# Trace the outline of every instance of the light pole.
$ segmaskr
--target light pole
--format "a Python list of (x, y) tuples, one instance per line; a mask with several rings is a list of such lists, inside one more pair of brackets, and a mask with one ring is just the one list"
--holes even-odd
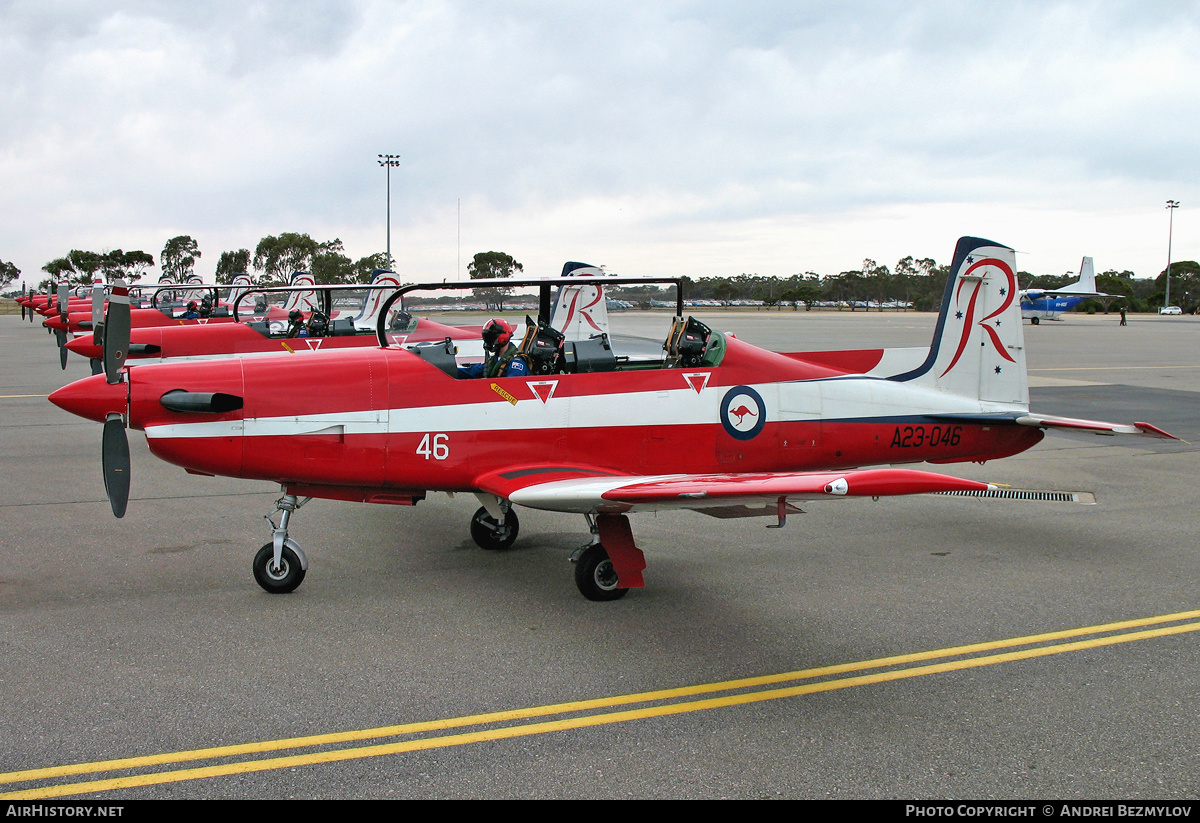
[(390, 169), (399, 165), (400, 155), (384, 154), (378, 154), (378, 164), (386, 168), (387, 180), (387, 265), (390, 271), (393, 267), (393, 260), (390, 249)]
[(1174, 200), (1167, 200), (1166, 207), (1169, 212), (1169, 229), (1168, 252), (1168, 261), (1166, 271), (1166, 283), (1164, 305), (1165, 307), (1170, 305), (1170, 276), (1171, 254), (1171, 246), (1173, 230), (1173, 211), (1179, 206), (1179, 202)]

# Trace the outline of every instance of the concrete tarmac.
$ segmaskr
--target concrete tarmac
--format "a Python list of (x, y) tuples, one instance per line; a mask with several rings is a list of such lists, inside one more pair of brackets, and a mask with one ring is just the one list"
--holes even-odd
[[(777, 530), (758, 519), (724, 521), (689, 512), (635, 515), (631, 524), (648, 561), (645, 587), (614, 603), (590, 603), (576, 592), (567, 556), (587, 537), (582, 518), (522, 509), (522, 534), (509, 552), (484, 552), (468, 536), (475, 499), (434, 494), (414, 508), (313, 501), (297, 513), (291, 531), (312, 560), (307, 580), (292, 595), (269, 596), (251, 579), (250, 558), (271, 537), (265, 521), (279, 490), (265, 483), (191, 476), (150, 456), (141, 433), (131, 432), (133, 487), (127, 516), (116, 521), (105, 498), (99, 467), (100, 426), (58, 411), (44, 396), (90, 370), (80, 359), (61, 372), (52, 338), (14, 316), (0, 318), (0, 733), (0, 795), (94, 798), (105, 804), (140, 798), (627, 798), (1177, 799), (1196, 798), (1200, 580), (1200, 455), (1194, 445), (1131, 438), (1049, 436), (1031, 451), (1006, 460), (933, 469), (1022, 488), (1092, 491), (1097, 505), (924, 497), (816, 503)], [(1024, 327), (1035, 412), (1153, 424), (1200, 444), (1200, 321), (1132, 315), (1126, 329), (1111, 314)], [(777, 350), (929, 345), (934, 315), (774, 311), (701, 315), (710, 325)], [(662, 318), (631, 315), (622, 322), (654, 329)]]

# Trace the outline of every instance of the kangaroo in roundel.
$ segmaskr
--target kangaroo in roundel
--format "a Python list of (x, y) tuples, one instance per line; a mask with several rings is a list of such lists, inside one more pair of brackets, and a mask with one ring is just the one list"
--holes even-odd
[(753, 412), (743, 404), (735, 409), (731, 409), (729, 414), (737, 417), (737, 421), (735, 425), (740, 426), (746, 414), (757, 418), (757, 413)]

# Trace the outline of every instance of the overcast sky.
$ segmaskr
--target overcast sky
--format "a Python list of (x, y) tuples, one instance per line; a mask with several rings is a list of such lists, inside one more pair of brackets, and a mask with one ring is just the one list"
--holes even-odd
[(948, 262), (957, 237), (973, 233), (1017, 248), (1022, 270), (1062, 274), (1090, 254), (1098, 267), (1154, 276), (1167, 264), (1168, 198), (1175, 199), (1173, 259), (1200, 259), (1200, 4), (1193, 2), (586, 2), (322, 2), (0, 0), (0, 260), (16, 263), (30, 283), (42, 279), (41, 265), (73, 248), (160, 251), (168, 237), (189, 233), (204, 253), (196, 271), (210, 276), (222, 251), (253, 246), (265, 235), (293, 231), (342, 241), (353, 259), (385, 249), (387, 197), (380, 152), (402, 155), (391, 175), (392, 251), (404, 276), (460, 278), (475, 251), (508, 251), (533, 275), (556, 274), (565, 260), (584, 260), (624, 275), (829, 274), (860, 267), (866, 256), (891, 267), (906, 254)]

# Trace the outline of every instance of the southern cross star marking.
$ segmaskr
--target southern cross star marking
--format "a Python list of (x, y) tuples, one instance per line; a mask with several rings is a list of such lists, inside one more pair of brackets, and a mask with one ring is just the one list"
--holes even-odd
[(959, 312), (956, 312), (956, 319), (962, 319), (963, 315), (961, 311), (957, 311)]
[(994, 370), (996, 374), (1000, 374), (1002, 370), (1000, 366), (996, 366)]
[(1001, 296), (1007, 295), (1006, 294), (1006, 289), (1002, 287), (999, 292)]
[(973, 255), (969, 255), (966, 259), (966, 263), (971, 265), (974, 261), (974, 259)]

